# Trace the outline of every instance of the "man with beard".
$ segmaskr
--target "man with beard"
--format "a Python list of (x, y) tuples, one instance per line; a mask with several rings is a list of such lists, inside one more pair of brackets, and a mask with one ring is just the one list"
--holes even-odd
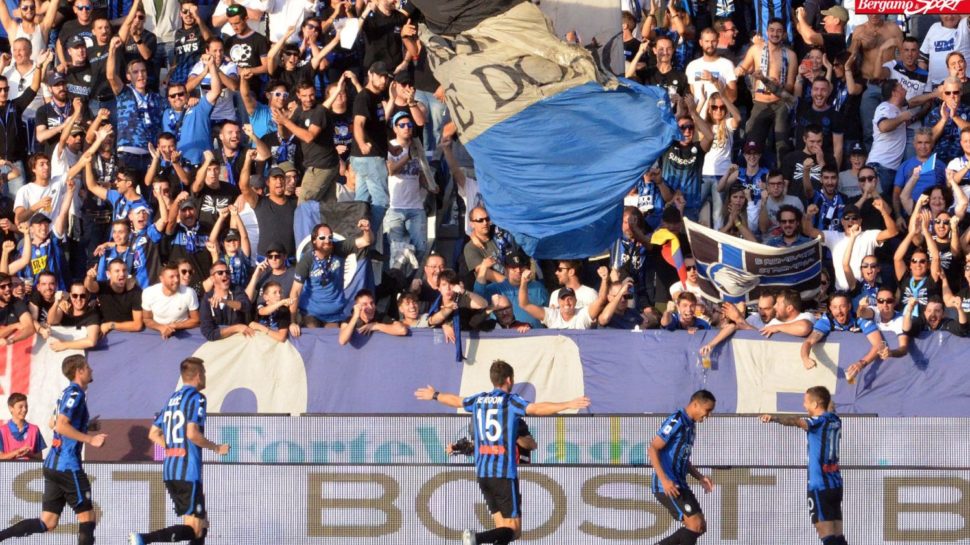
[(14, 298), (12, 294), (12, 277), (8, 274), (0, 273), (0, 338), (5, 345), (10, 345), (29, 337), (35, 333), (35, 328), (26, 304), (21, 300)]
[(595, 324), (600, 313), (606, 306), (610, 282), (608, 269), (604, 266), (600, 266), (597, 271), (601, 279), (601, 283), (597, 297), (591, 304), (578, 308), (576, 295), (573, 289), (566, 287), (557, 290), (558, 296), (558, 308), (546, 307), (540, 307), (530, 302), (528, 298), (529, 282), (532, 276), (532, 270), (522, 271), (518, 298), (519, 306), (534, 318), (550, 329), (590, 329)]
[(101, 334), (105, 335), (112, 331), (138, 332), (144, 328), (141, 303), (142, 299), (142, 291), (138, 286), (136, 281), (128, 275), (127, 265), (123, 259), (115, 258), (108, 264), (108, 281), (96, 281), (97, 270), (93, 268), (89, 270), (85, 278), (84, 284), (88, 291), (96, 296), (101, 314)]
[(259, 226), (260, 234), (257, 250), (257, 256), (266, 255), (271, 244), (280, 243), (287, 255), (294, 256), (296, 252), (296, 244), (292, 228), (297, 204), (297, 197), (285, 195), (285, 174), (278, 166), (270, 169), (266, 182), (266, 194), (260, 196), (250, 183), (249, 165), (256, 157), (256, 150), (249, 150), (245, 155), (245, 168), (240, 180), (239, 187), (243, 200), (253, 209)]
[(764, 240), (765, 245), (781, 248), (795, 246), (812, 240), (804, 235), (801, 227), (803, 216), (802, 212), (798, 209), (790, 205), (782, 205), (779, 209), (777, 215), (778, 222), (781, 228), (781, 235)]
[(206, 277), (209, 270), (212, 265), (212, 256), (205, 246), (210, 237), (200, 231), (199, 214), (199, 205), (197, 200), (192, 197), (186, 192), (182, 192), (177, 196), (169, 213), (163, 243), (163, 252), (171, 262), (184, 258), (192, 264), (193, 272), (192, 282), (199, 281)]
[(210, 117), (223, 89), (215, 59), (206, 53), (202, 58), (207, 67), (211, 83), (209, 90), (199, 99), (188, 99), (186, 85), (179, 83), (171, 83), (166, 90), (170, 107), (162, 113), (162, 130), (175, 136), (177, 150), (182, 152), (184, 158), (193, 165), (199, 165), (202, 161), (204, 151), (211, 148), (212, 142)]
[[(347, 238), (339, 242), (335, 241), (332, 229), (327, 224), (318, 224), (311, 231), (313, 250), (302, 256), (295, 269), (294, 282), (289, 295), (291, 316), (297, 316), (298, 304), (303, 325), (307, 327), (338, 327), (340, 322), (346, 318), (345, 310), (346, 300), (344, 292), (344, 261), (347, 256), (371, 245), (374, 239), (369, 220), (361, 218), (356, 225), (362, 234), (355, 239)], [(290, 325), (290, 333), (295, 336), (300, 336), (300, 327), (295, 323)], [(301, 302), (301, 296), (306, 290), (306, 296)]]
[(363, 91), (359, 92), (354, 102), (353, 141), (350, 160), (351, 166), (356, 174), (356, 200), (371, 203), (371, 222), (377, 226), (383, 225), (383, 219), (389, 204), (389, 195), (387, 181), (388, 175), (386, 161), (388, 146), (388, 140), (385, 125), (387, 121), (383, 106), (383, 96), (390, 80), (390, 72), (384, 62), (379, 61), (371, 65), (368, 71), (368, 81)]
[(42, 152), (51, 155), (61, 133), (62, 126), (70, 117), (73, 113), (72, 105), (69, 100), (67, 88), (67, 80), (61, 72), (51, 72), (47, 78), (47, 84), (51, 94), (51, 101), (38, 108), (36, 119), (36, 141), (43, 144)]
[(720, 81), (725, 84), (727, 95), (726, 99), (733, 102), (737, 97), (737, 78), (735, 74), (735, 66), (731, 61), (718, 55), (717, 50), (718, 34), (714, 29), (708, 28), (701, 32), (699, 43), (703, 52), (703, 56), (690, 62), (686, 68), (687, 80), (691, 87), (692, 95), (700, 101), (718, 91), (716, 82)]
[(339, 169), (339, 160), (335, 149), (333, 137), (333, 125), (328, 122), (327, 110), (316, 103), (314, 85), (310, 82), (304, 81), (295, 86), (299, 105), (291, 117), (279, 109), (273, 109), (272, 116), (274, 123), (282, 125), (295, 136), (299, 141), (305, 173), (302, 179), (299, 204), (311, 201), (334, 203), (336, 199), (336, 181)]
[(829, 100), (832, 88), (829, 80), (823, 77), (817, 77), (812, 81), (811, 94), (811, 102), (802, 106), (799, 110), (796, 119), (796, 129), (793, 136), (795, 141), (802, 141), (803, 131), (806, 126), (817, 125), (823, 128), (823, 150), (826, 155), (832, 155), (837, 162), (831, 167), (835, 168), (842, 163), (843, 151), (844, 128), (843, 115), (837, 112)]
[(785, 150), (789, 131), (789, 113), (788, 106), (782, 98), (782, 93), (793, 93), (797, 72), (797, 59), (795, 54), (784, 45), (785, 33), (785, 24), (779, 19), (774, 19), (769, 22), (767, 29), (767, 42), (751, 46), (735, 73), (739, 76), (752, 75), (757, 81), (752, 95), (753, 107), (746, 128), (748, 138), (757, 142), (767, 143), (770, 129), (774, 134), (776, 157), (780, 160)]

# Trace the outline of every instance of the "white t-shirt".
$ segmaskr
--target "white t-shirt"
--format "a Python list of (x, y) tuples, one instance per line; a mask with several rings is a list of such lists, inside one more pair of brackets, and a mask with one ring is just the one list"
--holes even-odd
[(872, 122), (873, 134), (873, 143), (867, 161), (871, 163), (877, 163), (888, 169), (897, 169), (902, 162), (906, 144), (906, 123), (901, 123), (887, 133), (878, 128), (881, 121), (894, 119), (900, 116), (902, 112), (897, 106), (888, 102), (882, 102), (876, 109)]
[(948, 75), (948, 70), (946, 66), (946, 58), (949, 53), (956, 50), (960, 24), (957, 28), (949, 29), (944, 27), (939, 22), (932, 25), (926, 34), (920, 49), (921, 56), (928, 57), (928, 82), (935, 84), (942, 82)]
[[(720, 145), (715, 137), (709, 150), (704, 156), (704, 162), (702, 168), (702, 176), (721, 176), (725, 174), (732, 163), (731, 156), (731, 151), (733, 147), (734, 138), (733, 134), (739, 124), (732, 118), (725, 121), (726, 126), (724, 138), (724, 142)], [(712, 130), (717, 134), (717, 128), (712, 125)]]
[[(848, 284), (842, 266), (843, 259), (848, 243), (848, 237), (842, 232), (826, 230), (824, 234), (824, 243), (831, 251), (835, 275), (835, 287), (839, 290), (848, 290)], [(876, 240), (881, 230), (871, 229), (863, 231), (856, 237), (850, 261), (850, 267), (856, 279), (862, 278), (861, 269), (862, 260), (867, 256), (873, 255), (875, 248), (882, 246), (882, 243)]]
[(782, 322), (778, 318), (774, 318), (767, 324), (768, 326), (777, 325), (781, 325), (790, 324), (802, 320), (806, 320), (813, 324), (815, 323), (815, 319), (814, 315), (808, 312), (802, 312), (794, 318), (790, 320)]
[[(293, 27), (298, 30), (301, 28), (306, 14), (306, 9), (312, 11), (315, 7), (315, 0), (269, 0), (265, 3), (268, 17), (268, 38), (271, 43), (275, 43), (281, 40), (289, 27)], [(292, 43), (299, 43), (299, 32), (294, 32), (288, 41)]]
[(578, 310), (571, 320), (564, 320), (560, 312), (557, 308), (545, 307), (544, 310), (545, 315), (542, 321), (543, 325), (550, 329), (564, 329), (583, 330), (591, 328), (593, 321), (590, 316), (587, 308), (582, 308)]
[(850, 169), (840, 172), (838, 190), (843, 193), (848, 197), (852, 198), (856, 198), (860, 196), (862, 192), (857, 178)]
[(142, 306), (143, 310), (152, 312), (152, 319), (159, 324), (168, 324), (188, 320), (190, 311), (199, 310), (199, 302), (196, 294), (193, 289), (180, 285), (177, 292), (170, 296), (164, 294), (161, 283), (157, 283), (145, 289), (142, 293)]
[[(963, 168), (967, 164), (968, 160), (965, 156), (961, 156), (953, 159), (947, 164), (946, 169), (948, 173), (951, 171), (955, 173)], [(964, 194), (970, 196), (970, 185), (960, 185), (961, 189), (963, 190)]]
[(903, 334), (903, 317), (901, 313), (895, 310), (893, 317), (887, 322), (882, 322), (878, 310), (874, 314), (874, 318), (873, 322), (876, 324), (880, 331), (893, 332), (898, 336)]
[(52, 177), (51, 181), (45, 187), (33, 182), (26, 184), (19, 189), (15, 197), (14, 209), (21, 207), (28, 209), (34, 204), (49, 195), (52, 199), (52, 203), (50, 207), (39, 210), (38, 212), (42, 213), (53, 220), (60, 208), (63, 198), (66, 193), (65, 175), (60, 174)]
[[(406, 162), (403, 168), (397, 173), (388, 175), (388, 186), (390, 197), (390, 208), (397, 209), (423, 209), (423, 205), (427, 192), (421, 185), (419, 181), (420, 165), (417, 159), (412, 158)], [(390, 162), (397, 162), (409, 152), (405, 148), (395, 155), (390, 150), (387, 157)], [(401, 144), (394, 138), (389, 144), (390, 149), (400, 148)]]
[[(581, 285), (578, 289), (574, 290), (576, 294), (577, 303), (576, 304), (576, 308), (583, 308), (592, 304), (597, 299), (598, 295), (597, 291), (585, 285)], [(550, 296), (549, 308), (559, 309), (559, 293), (561, 288), (554, 290)]]
[[(22, 75), (13, 64), (3, 71), (3, 76), (6, 77), (9, 85), (9, 95), (8, 100), (13, 101), (20, 97), (26, 90), (30, 88), (34, 74), (37, 68), (32, 68)], [(33, 100), (24, 111), (23, 115), (24, 119), (34, 119), (39, 108), (44, 104), (43, 93), (39, 91)]]
[(703, 71), (709, 71), (712, 78), (719, 79), (725, 83), (725, 84), (736, 81), (735, 68), (734, 64), (729, 60), (722, 57), (710, 62), (701, 57), (690, 62), (687, 66), (685, 71), (690, 85), (693, 96), (700, 102), (706, 97), (718, 91), (717, 87), (710, 81), (704, 81), (699, 79)]

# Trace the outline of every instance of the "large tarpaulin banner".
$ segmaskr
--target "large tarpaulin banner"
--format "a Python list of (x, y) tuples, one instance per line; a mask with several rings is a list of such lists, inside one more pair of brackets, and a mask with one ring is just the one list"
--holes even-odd
[[(844, 370), (867, 351), (870, 343), (860, 334), (833, 333), (814, 352), (820, 366), (806, 371), (798, 358), (801, 340), (777, 334), (767, 341), (755, 332), (740, 332), (714, 352), (712, 368), (704, 369), (697, 352), (715, 332), (617, 331), (536, 332), (525, 334), (500, 332), (464, 340), (467, 362), (455, 363), (454, 347), (429, 330), (416, 330), (407, 339), (375, 334), (340, 347), (334, 330), (309, 330), (294, 342), (278, 343), (263, 335), (207, 342), (195, 332), (164, 340), (156, 333), (111, 333), (103, 347), (88, 352), (95, 378), (88, 391), (91, 413), (106, 419), (152, 418), (176, 386), (180, 360), (193, 354), (206, 360), (210, 413), (453, 413), (442, 405), (414, 400), (414, 389), (429, 384), (440, 390), (467, 395), (489, 389), (488, 368), (494, 359), (503, 359), (515, 366), (518, 389), (529, 400), (554, 401), (585, 395), (592, 399), (591, 414), (665, 413), (682, 406), (693, 391), (705, 387), (717, 395), (719, 412), (801, 411), (802, 393), (809, 387), (822, 384), (833, 390), (840, 412), (876, 414), (883, 416), (970, 416), (970, 366), (965, 365), (968, 340), (936, 332), (917, 338), (908, 357), (873, 363), (853, 385), (846, 382)], [(55, 353), (39, 337), (0, 350), (0, 398), (16, 390), (30, 395), (30, 420), (45, 423), (66, 380), (59, 368), (67, 352)], [(889, 335), (888, 346), (897, 347), (897, 340)]]

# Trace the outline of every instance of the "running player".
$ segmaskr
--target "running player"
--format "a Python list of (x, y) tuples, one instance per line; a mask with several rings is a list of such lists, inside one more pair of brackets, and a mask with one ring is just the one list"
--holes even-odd
[(93, 380), (92, 370), (83, 355), (73, 355), (66, 357), (62, 363), (62, 372), (71, 382), (58, 399), (54, 423), (52, 444), (44, 464), (44, 491), (41, 518), (23, 520), (0, 532), (0, 541), (13, 537), (24, 537), (32, 534), (52, 531), (56, 528), (64, 506), (69, 502), (79, 522), (78, 545), (93, 545), (95, 541), (94, 532), (96, 523), (91, 496), (91, 487), (81, 462), (82, 445), (87, 444), (98, 449), (104, 444), (107, 434), (89, 435), (89, 414), (86, 402), (86, 389)]
[(206, 398), (201, 392), (207, 385), (203, 360), (190, 356), (181, 362), (180, 371), (183, 386), (172, 395), (155, 420), (149, 434), (149, 439), (166, 450), (163, 468), (163, 479), (174, 505), (176, 515), (183, 516), (183, 523), (145, 534), (129, 533), (129, 545), (138, 545), (157, 542), (190, 541), (192, 545), (203, 545), (207, 529), (207, 523), (202, 478), (202, 448), (224, 455), (230, 452), (230, 445), (213, 443), (204, 436), (206, 413)]
[(713, 490), (713, 481), (699, 472), (689, 461), (695, 437), (695, 424), (703, 421), (714, 411), (716, 400), (712, 393), (706, 390), (699, 390), (692, 395), (687, 406), (670, 415), (662, 424), (649, 445), (648, 454), (655, 473), (652, 486), (655, 497), (683, 526), (671, 535), (660, 541), (657, 545), (694, 545), (706, 531), (706, 522), (698, 500), (686, 482), (688, 474), (698, 480), (707, 494)]
[(486, 543), (505, 545), (518, 538), (521, 532), (521, 498), (517, 470), (516, 439), (519, 420), (526, 414), (538, 416), (552, 415), (567, 409), (578, 409), (588, 407), (590, 402), (587, 397), (579, 397), (570, 401), (558, 403), (548, 402), (530, 403), (511, 391), (514, 383), (514, 369), (507, 363), (497, 359), (490, 367), (490, 380), (495, 388), (489, 392), (483, 392), (463, 399), (457, 395), (437, 391), (430, 385), (415, 391), (415, 398), (422, 400), (433, 400), (453, 408), (462, 408), (471, 413), (474, 421), (475, 462), (477, 479), (495, 523), (495, 529), (475, 534), (470, 530), (463, 530), (462, 545), (474, 545)]
[(839, 459), (841, 432), (841, 420), (831, 409), (831, 393), (823, 386), (815, 386), (807, 390), (804, 396), (803, 405), (808, 414), (808, 418), (792, 415), (761, 415), (761, 421), (765, 423), (775, 422), (783, 425), (801, 428), (807, 432), (808, 444), (808, 502), (811, 519), (823, 544), (828, 545), (848, 545), (843, 532), (842, 502), (843, 496), (843, 482), (839, 466)]

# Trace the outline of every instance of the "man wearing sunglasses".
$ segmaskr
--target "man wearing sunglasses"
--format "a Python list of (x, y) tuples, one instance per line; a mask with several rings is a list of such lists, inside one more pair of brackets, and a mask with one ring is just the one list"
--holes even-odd
[(210, 54), (203, 54), (202, 59), (211, 82), (211, 86), (201, 99), (190, 106), (186, 85), (179, 83), (170, 83), (167, 89), (169, 108), (162, 113), (162, 130), (175, 136), (177, 149), (182, 152), (183, 157), (193, 165), (200, 165), (203, 160), (203, 152), (211, 148), (212, 142), (210, 117), (222, 90), (222, 82), (219, 76), (219, 68), (215, 59)]
[(185, 84), (193, 67), (199, 60), (206, 46), (208, 40), (212, 37), (212, 33), (205, 21), (199, 14), (198, 0), (186, 0), (181, 2), (180, 13), (181, 26), (175, 31), (174, 40), (174, 57), (168, 67), (168, 84)]
[[(713, 143), (714, 135), (710, 124), (697, 113), (695, 101), (689, 97), (682, 97), (678, 109), (677, 124), (681, 131), (681, 140), (672, 143), (660, 158), (662, 179), (672, 192), (682, 194), (687, 203), (682, 214), (693, 221), (698, 221), (701, 209), (709, 197), (710, 191), (705, 192), (702, 186), (701, 171), (704, 161), (704, 156)], [(698, 131), (703, 137), (697, 137)]]
[[(347, 316), (345, 311), (346, 299), (344, 292), (344, 262), (346, 257), (370, 246), (374, 239), (369, 220), (361, 219), (357, 224), (360, 234), (356, 239), (346, 238), (339, 242), (334, 239), (332, 228), (326, 224), (318, 224), (311, 231), (312, 251), (304, 254), (296, 266), (293, 284), (289, 296), (292, 302), (290, 308), (291, 316), (297, 316), (297, 309), (305, 327), (338, 327)], [(290, 335), (300, 336), (300, 326), (293, 322), (290, 327)], [(301, 297), (304, 291), (308, 292), (302, 300)]]
[(888, 357), (902, 357), (908, 353), (910, 336), (903, 328), (903, 314), (895, 309), (896, 302), (895, 290), (885, 287), (880, 287), (874, 299), (876, 307), (866, 306), (859, 306), (857, 313), (859, 318), (871, 320), (877, 326), (880, 331), (893, 333), (898, 337), (899, 348), (889, 349)]
[(272, 115), (274, 122), (283, 126), (298, 139), (305, 171), (302, 180), (298, 204), (302, 204), (308, 201), (314, 201), (332, 203), (336, 202), (336, 182), (339, 172), (339, 160), (333, 138), (333, 124), (329, 122), (326, 109), (316, 103), (316, 91), (312, 81), (301, 81), (296, 87), (298, 105), (292, 116), (288, 116), (279, 109), (274, 110)]
[(242, 334), (247, 337), (253, 336), (256, 332), (248, 326), (248, 317), (252, 305), (242, 286), (231, 287), (229, 268), (226, 263), (220, 261), (215, 263), (210, 270), (212, 289), (208, 291), (200, 301), (200, 331), (207, 340), (214, 341), (226, 338), (236, 334)]
[(970, 106), (961, 103), (960, 98), (962, 83), (958, 78), (950, 76), (945, 79), (938, 89), (939, 97), (942, 102), (939, 107), (935, 107), (930, 110), (925, 119), (924, 126), (932, 128), (933, 142), (938, 162), (948, 163), (955, 158), (960, 157), (963, 153), (960, 143), (960, 131), (964, 128), (970, 126)]
[(5, 273), (0, 273), (0, 343), (10, 345), (27, 338), (35, 333), (34, 323), (24, 301), (14, 298), (12, 292), (12, 277)]
[(269, 245), (264, 261), (257, 265), (247, 288), (247, 294), (253, 302), (259, 303), (262, 299), (262, 292), (267, 283), (272, 281), (280, 285), (280, 292), (285, 295), (290, 293), (294, 279), (294, 268), (290, 266), (285, 248), (281, 244), (274, 242)]
[(93, 6), (91, 0), (75, 0), (72, 10), (76, 18), (65, 22), (58, 33), (56, 45), (56, 52), (58, 60), (61, 64), (58, 71), (64, 71), (71, 61), (67, 55), (67, 50), (75, 37), (81, 38), (85, 47), (93, 47), (95, 43), (92, 29), (93, 17)]

